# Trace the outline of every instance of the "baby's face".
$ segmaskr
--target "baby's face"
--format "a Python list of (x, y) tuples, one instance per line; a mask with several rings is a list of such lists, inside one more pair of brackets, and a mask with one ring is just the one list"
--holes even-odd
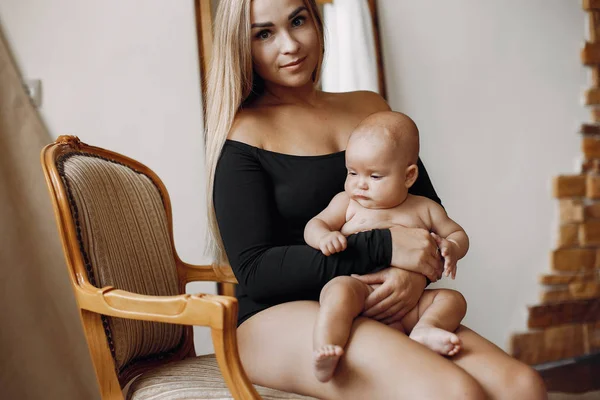
[(350, 138), (346, 152), (346, 165), (348, 172), (345, 184), (345, 192), (363, 207), (373, 209), (383, 209), (392, 208), (402, 203), (407, 197), (408, 189), (405, 185), (407, 164), (406, 159), (395, 147), (384, 140), (371, 137)]

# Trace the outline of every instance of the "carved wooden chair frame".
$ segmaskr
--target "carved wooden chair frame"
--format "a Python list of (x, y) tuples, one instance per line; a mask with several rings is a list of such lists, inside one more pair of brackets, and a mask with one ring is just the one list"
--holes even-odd
[[(236, 333), (238, 308), (237, 299), (229, 296), (204, 294), (169, 296), (147, 296), (107, 287), (98, 288), (90, 282), (85, 261), (80, 250), (73, 210), (69, 200), (68, 188), (61, 177), (57, 162), (60, 158), (73, 153), (86, 154), (119, 163), (147, 176), (160, 191), (166, 212), (171, 243), (178, 275), (180, 293), (185, 293), (185, 284), (194, 281), (213, 281), (231, 285), (237, 282), (229, 266), (193, 265), (183, 262), (177, 255), (173, 240), (172, 212), (168, 193), (164, 185), (155, 173), (143, 164), (117, 153), (84, 144), (76, 136), (60, 136), (55, 143), (48, 145), (42, 150), (41, 159), (46, 181), (49, 189), (66, 259), (70, 281), (74, 290), (95, 371), (103, 399), (123, 399), (122, 387), (135, 376), (167, 362), (195, 356), (191, 325), (210, 327), (217, 361), (225, 381), (235, 399), (261, 399), (244, 372), (238, 353)], [(128, 366), (117, 375), (102, 316), (107, 316), (187, 325), (184, 335), (184, 342), (177, 352), (159, 360), (142, 360)]]

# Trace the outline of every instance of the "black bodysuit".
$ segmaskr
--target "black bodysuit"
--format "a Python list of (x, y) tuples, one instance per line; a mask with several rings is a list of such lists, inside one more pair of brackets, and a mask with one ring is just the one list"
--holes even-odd
[[(348, 237), (348, 248), (344, 251), (327, 257), (305, 243), (303, 236), (305, 224), (325, 208), (336, 194), (344, 190), (344, 184), (347, 173), (345, 166), (345, 152), (316, 156), (296, 156), (273, 152), (235, 141), (227, 140), (217, 165), (213, 198), (218, 224), (228, 258), (238, 282), (236, 292), (239, 302), (238, 325), (253, 315), (271, 306), (294, 300), (318, 300), (320, 291), (327, 282), (337, 276), (355, 274), (365, 274), (390, 263), (392, 250), (390, 229), (361, 232)], [(440, 202), (423, 165), (419, 159), (419, 177), (409, 192)]]

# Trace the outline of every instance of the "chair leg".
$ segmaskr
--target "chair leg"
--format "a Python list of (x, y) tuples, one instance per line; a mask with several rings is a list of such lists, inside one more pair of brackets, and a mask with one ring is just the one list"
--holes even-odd
[(110, 352), (101, 318), (99, 314), (84, 310), (80, 310), (81, 314), (81, 318), (91, 356), (94, 366), (102, 400), (123, 400), (124, 398), (116, 373), (114, 361)]
[(260, 400), (261, 398), (258, 394), (244, 371), (239, 355), (237, 344), (236, 330), (237, 308), (237, 302), (224, 305), (224, 322), (225, 329), (210, 328), (217, 361), (226, 383), (232, 394), (235, 400)]

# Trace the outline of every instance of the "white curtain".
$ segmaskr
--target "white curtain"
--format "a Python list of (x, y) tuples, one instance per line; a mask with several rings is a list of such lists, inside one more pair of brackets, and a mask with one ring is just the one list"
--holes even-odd
[(99, 393), (72, 288), (70, 284), (55, 221), (40, 162), (40, 151), (51, 139), (37, 112), (30, 103), (21, 83), (22, 79), (13, 60), (0, 25), (0, 323), (0, 398), (26, 400), (49, 399), (64, 400), (99, 399)]
[(323, 90), (330, 92), (341, 92), (359, 90), (368, 90), (379, 92), (378, 83), (378, 73), (372, 21), (367, 0), (335, 0), (330, 4), (325, 4), (323, 10), (325, 30), (325, 59), (321, 81)]

